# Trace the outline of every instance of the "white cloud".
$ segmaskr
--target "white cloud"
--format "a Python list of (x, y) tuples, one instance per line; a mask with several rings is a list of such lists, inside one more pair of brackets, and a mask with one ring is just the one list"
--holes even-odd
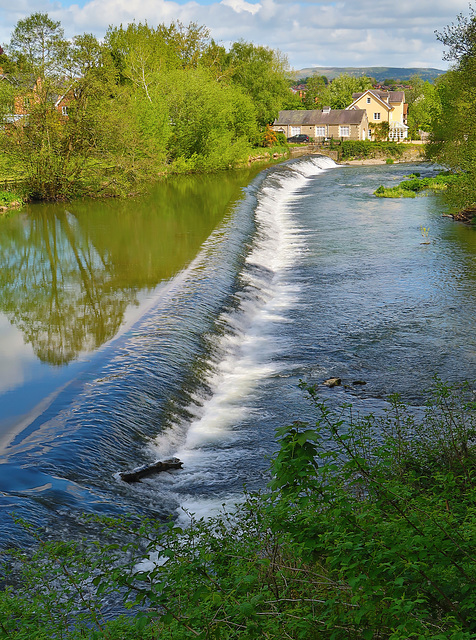
[(262, 8), (259, 3), (254, 4), (247, 2), (244, 0), (222, 0), (221, 4), (229, 7), (233, 9), (237, 13), (247, 12), (254, 16)]
[(68, 36), (87, 31), (102, 37), (109, 25), (147, 20), (151, 25), (179, 19), (186, 24), (193, 20), (210, 28), (212, 37), (227, 46), (232, 42), (242, 39), (279, 49), (287, 55), (292, 66), (298, 68), (313, 66), (418, 66), (445, 67), (442, 57), (443, 47), (436, 39), (434, 34), (456, 19), (458, 13), (468, 13), (468, 0), (404, 0), (324, 0), (260, 0), (256, 3), (245, 0), (202, 0), (205, 4), (195, 1), (177, 0), (83, 0), (70, 6), (63, 6), (60, 1), (42, 0), (19, 0), (13, 5), (5, 0), (0, 0), (0, 42), (7, 43), (16, 22), (34, 11), (46, 11), (52, 17), (61, 21)]

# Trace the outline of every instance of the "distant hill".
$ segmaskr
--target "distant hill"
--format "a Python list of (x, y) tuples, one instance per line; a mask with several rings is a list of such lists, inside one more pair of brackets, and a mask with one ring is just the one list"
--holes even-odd
[(387, 79), (404, 82), (409, 80), (414, 75), (419, 75), (422, 79), (432, 82), (439, 76), (445, 73), (445, 70), (430, 68), (406, 68), (384, 67), (313, 67), (294, 71), (293, 74), (296, 79), (303, 78), (314, 75), (324, 75), (330, 80), (342, 74), (347, 74), (354, 77), (365, 76), (374, 78), (380, 83)]

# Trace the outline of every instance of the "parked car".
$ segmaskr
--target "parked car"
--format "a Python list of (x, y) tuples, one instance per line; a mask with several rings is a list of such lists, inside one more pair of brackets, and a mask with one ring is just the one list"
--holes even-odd
[(286, 139), (288, 142), (297, 143), (305, 143), (309, 142), (309, 136), (305, 134), (299, 134)]

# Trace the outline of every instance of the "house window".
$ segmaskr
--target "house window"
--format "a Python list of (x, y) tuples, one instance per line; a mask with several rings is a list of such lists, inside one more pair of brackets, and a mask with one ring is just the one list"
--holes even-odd
[(368, 96), (366, 100), (368, 105), (369, 104), (371, 103), (371, 98), (369, 97)]
[(301, 127), (299, 126), (291, 126), (290, 128), (291, 132), (291, 136), (293, 136), (301, 134)]
[(67, 106), (62, 106), (61, 111), (61, 112), (63, 116), (67, 116), (68, 115)]
[(326, 127), (324, 126), (316, 126), (315, 129), (315, 136), (318, 137), (325, 137), (326, 135)]
[(350, 135), (350, 127), (348, 126), (340, 126), (339, 129), (339, 133), (340, 137), (349, 137)]
[(24, 97), (23, 104), (24, 108), (28, 110), (30, 107), (30, 98), (26, 97), (25, 99)]
[(381, 119), (381, 115), (380, 112), (377, 112), (373, 114), (373, 119), (376, 121)]

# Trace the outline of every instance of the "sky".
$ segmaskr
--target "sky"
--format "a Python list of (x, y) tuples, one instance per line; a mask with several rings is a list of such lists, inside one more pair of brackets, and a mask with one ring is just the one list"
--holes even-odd
[(61, 22), (67, 38), (87, 32), (103, 38), (108, 26), (147, 21), (150, 26), (179, 20), (185, 24), (195, 22), (208, 27), (214, 40), (227, 47), (235, 41), (242, 40), (278, 49), (287, 56), (290, 66), (297, 70), (311, 67), (342, 66), (428, 67), (446, 69), (449, 63), (442, 61), (443, 47), (436, 39), (435, 33), (454, 21), (458, 13), (468, 14), (468, 0), (458, 0), (230, 0), (78, 0), (0, 0), (0, 44), (7, 45), (16, 22), (35, 12), (48, 13), (50, 17)]

